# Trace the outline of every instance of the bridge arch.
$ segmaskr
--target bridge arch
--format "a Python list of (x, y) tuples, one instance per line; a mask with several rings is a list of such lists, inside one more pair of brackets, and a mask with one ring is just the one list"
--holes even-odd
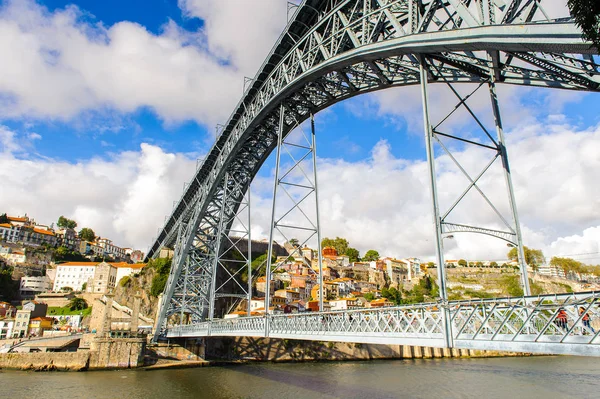
[(277, 147), (277, 137), (284, 137), (297, 125), (315, 113), (345, 99), (386, 88), (439, 82), (462, 83), (500, 83), (577, 90), (598, 91), (600, 86), (600, 69), (588, 44), (581, 41), (579, 32), (570, 20), (545, 20), (536, 2), (515, 0), (507, 2), (491, 0), (332, 0), (326, 1), (306, 0), (300, 6), (235, 110), (151, 248), (148, 257), (156, 256), (161, 246), (175, 247), (175, 255), (158, 322), (161, 327), (168, 316), (177, 313), (190, 315), (191, 321), (204, 320), (213, 301), (210, 285), (216, 274), (217, 238), (229, 230), (248, 187), (271, 152)]

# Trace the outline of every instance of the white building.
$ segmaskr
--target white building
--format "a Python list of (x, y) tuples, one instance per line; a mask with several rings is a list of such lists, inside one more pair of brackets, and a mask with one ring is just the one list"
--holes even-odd
[(10, 223), (2, 223), (0, 226), (0, 239), (6, 242), (16, 243), (19, 239), (21, 232), (21, 226)]
[(13, 329), (15, 325), (15, 320), (13, 319), (3, 319), (1, 320), (0, 321), (0, 340), (12, 338), (13, 334)]
[(20, 295), (21, 299), (33, 299), (37, 294), (47, 292), (52, 289), (52, 285), (49, 278), (46, 276), (25, 276), (20, 278)]
[(117, 268), (116, 281), (120, 282), (123, 277), (127, 276), (131, 276), (135, 274), (139, 273), (146, 264), (131, 264), (122, 262), (120, 263), (113, 263), (111, 264)]
[(96, 267), (99, 264), (96, 262), (69, 262), (57, 265), (54, 280), (53, 291), (59, 291), (64, 287), (69, 287), (76, 291), (83, 291), (83, 284), (87, 284), (93, 280)]
[(126, 254), (124, 249), (117, 246), (112, 243), (112, 240), (105, 238), (99, 238), (96, 240), (96, 244), (103, 249), (104, 255), (109, 256), (117, 260), (124, 259)]

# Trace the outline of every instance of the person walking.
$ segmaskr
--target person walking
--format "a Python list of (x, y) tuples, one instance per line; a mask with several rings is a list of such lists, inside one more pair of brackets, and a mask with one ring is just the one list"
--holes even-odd
[(557, 315), (555, 320), (555, 324), (562, 329), (567, 329), (568, 323), (567, 325), (568, 316), (564, 308), (560, 308)]
[[(582, 305), (579, 309), (579, 314), (583, 323), (584, 327), (592, 331), (593, 334), (595, 334), (595, 331), (591, 325), (589, 313), (585, 312), (585, 309)], [(583, 333), (584, 335), (588, 332), (584, 329)], [(580, 316), (584, 315), (583, 316), (583, 317)]]

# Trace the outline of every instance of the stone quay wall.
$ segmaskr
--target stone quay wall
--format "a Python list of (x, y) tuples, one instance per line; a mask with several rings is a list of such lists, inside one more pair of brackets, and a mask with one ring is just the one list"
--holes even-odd
[(120, 339), (98, 338), (93, 341), (89, 350), (82, 350), (75, 352), (45, 352), (23, 353), (12, 353), (0, 354), (0, 368), (41, 371), (74, 371), (135, 368), (143, 366), (145, 353), (145, 339), (140, 338)]
[(267, 338), (233, 337), (207, 339), (206, 348), (206, 360), (215, 359), (269, 361), (279, 362), (308, 361), (374, 360), (379, 359), (410, 359), (478, 357), (492, 357), (523, 356), (527, 354), (507, 352), (457, 349), (399, 345), (361, 344), (355, 343), (291, 340)]

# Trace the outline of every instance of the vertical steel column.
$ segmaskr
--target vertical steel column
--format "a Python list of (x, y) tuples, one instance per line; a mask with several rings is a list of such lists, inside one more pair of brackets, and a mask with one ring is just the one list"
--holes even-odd
[(212, 270), (211, 282), (209, 300), (210, 298), (209, 307), (209, 314), (208, 316), (209, 320), (213, 320), (214, 316), (216, 296), (216, 282), (217, 272), (219, 265), (219, 255), (221, 244), (221, 240), (223, 229), (223, 223), (225, 211), (225, 204), (227, 200), (228, 190), (228, 183), (229, 177), (227, 172), (223, 179), (223, 189), (217, 232), (213, 248), (213, 252), (214, 260)]
[(493, 69), (490, 74), (489, 88), (493, 113), (496, 127), (499, 148), (501, 156), (508, 193), (510, 206), (515, 230), (519, 264), (521, 271), (521, 276), (524, 293), (527, 296), (531, 295), (530, 287), (528, 278), (527, 265), (525, 257), (520, 226), (511, 174), (505, 142), (501, 117), (495, 85), (495, 77)]
[(248, 220), (248, 246), (247, 250), (248, 256), (247, 255), (248, 269), (248, 288), (247, 311), (247, 315), (251, 317), (251, 310), (252, 288), (252, 254), (251, 231), (251, 184), (248, 185), (247, 196)]
[(320, 226), (319, 203), (318, 193), (317, 172), (316, 149), (316, 139), (315, 128), (314, 115), (311, 111), (310, 117), (311, 125), (312, 152), (313, 164), (314, 182), (315, 198), (317, 230), (318, 265), (319, 273), (319, 310), (324, 312), (323, 297), (323, 279), (322, 256), (321, 239)]
[(278, 130), (275, 173), (273, 193), (272, 212), (271, 217), (267, 258), (266, 276), (265, 299), (265, 315), (268, 315), (270, 300), (270, 291), (271, 271), (272, 263), (273, 243), (273, 239), (275, 227), (275, 216), (276, 206), (277, 188), (279, 184), (279, 179), (280, 159), (284, 125), (284, 107), (282, 103), (280, 106), (280, 118)]
[(420, 75), (422, 95), (424, 125), (428, 166), (430, 177), (430, 185), (432, 197), (433, 214), (435, 225), (438, 280), (441, 298), (443, 303), (440, 311), (442, 315), (445, 343), (447, 347), (452, 347), (452, 334), (449, 311), (447, 307), (447, 302), (446, 277), (443, 251), (442, 244), (442, 231), (438, 200), (437, 189), (435, 165), (435, 157), (433, 143), (433, 133), (429, 115), (428, 102), (427, 75), (425, 68), (425, 60), (421, 57), (420, 64)]

